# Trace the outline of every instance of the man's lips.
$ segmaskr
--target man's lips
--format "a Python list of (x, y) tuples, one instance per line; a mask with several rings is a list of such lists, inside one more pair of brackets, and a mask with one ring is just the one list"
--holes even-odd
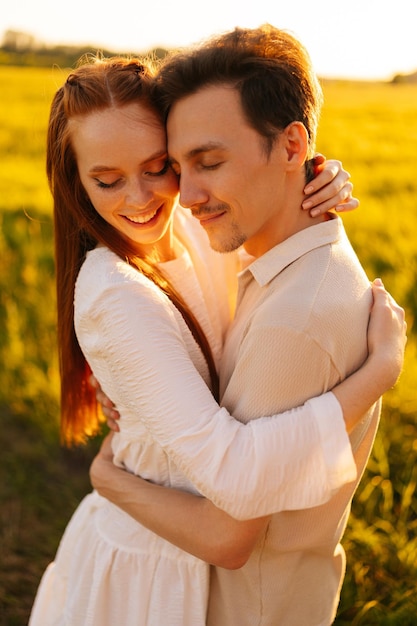
[(198, 214), (193, 213), (193, 217), (194, 217), (199, 220), (202, 226), (209, 225), (216, 220), (225, 214), (226, 212), (225, 210), (214, 213)]

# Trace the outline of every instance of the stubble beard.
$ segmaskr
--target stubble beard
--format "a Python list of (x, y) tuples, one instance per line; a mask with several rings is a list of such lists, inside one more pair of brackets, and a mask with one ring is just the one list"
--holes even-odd
[[(247, 236), (242, 231), (239, 225), (236, 221), (232, 221), (227, 228), (219, 226), (218, 228), (214, 226), (206, 228), (206, 230), (210, 245), (213, 250), (220, 253), (229, 253), (234, 251), (241, 247), (247, 240)], [(229, 208), (227, 204), (223, 206), (217, 206), (214, 210), (209, 208), (201, 208), (197, 211), (193, 211), (193, 217), (203, 216), (208, 216), (219, 212), (219, 209), (224, 209), (229, 215)]]
[(245, 236), (240, 229), (236, 223), (232, 223), (231, 227), (231, 231), (225, 235), (216, 237), (214, 233), (207, 232), (209, 239), (210, 245), (213, 250), (220, 253), (229, 253), (234, 251), (241, 247), (247, 240), (246, 234)]

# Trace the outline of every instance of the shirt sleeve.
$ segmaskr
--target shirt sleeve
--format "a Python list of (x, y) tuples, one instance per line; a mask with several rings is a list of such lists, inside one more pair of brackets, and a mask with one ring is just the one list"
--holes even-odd
[[(248, 519), (284, 510), (312, 507), (326, 502), (339, 486), (356, 478), (356, 468), (349, 454), (350, 446), (339, 404), (332, 394), (308, 401), (304, 405), (273, 417), (262, 417), (245, 424), (235, 419), (215, 402), (210, 391), (196, 370), (187, 351), (178, 319), (157, 289), (144, 294), (143, 285), (130, 281), (102, 288), (83, 310), (76, 306), (76, 331), (82, 348), (103, 389), (121, 411), (123, 418), (141, 420), (154, 439), (206, 498), (237, 519)], [(338, 453), (341, 448), (344, 456), (344, 471)], [(337, 450), (332, 446), (338, 440)]]

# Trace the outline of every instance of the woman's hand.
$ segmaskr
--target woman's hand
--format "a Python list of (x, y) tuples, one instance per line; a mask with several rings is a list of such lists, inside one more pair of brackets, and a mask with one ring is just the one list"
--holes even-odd
[(405, 312), (385, 289), (381, 280), (376, 278), (372, 285), (374, 301), (372, 307), (368, 330), (368, 339), (369, 361), (374, 360), (378, 367), (378, 374), (387, 389), (395, 385), (402, 370), (407, 339), (407, 324), (405, 320)]
[(350, 180), (350, 174), (343, 167), (341, 162), (337, 160), (326, 160), (323, 155), (319, 154), (314, 157), (314, 164), (315, 178), (305, 186), (304, 193), (308, 196), (303, 202), (301, 207), (305, 210), (309, 210), (311, 216), (315, 217), (332, 209), (338, 212), (354, 210), (359, 206), (359, 202), (357, 198), (352, 197), (353, 186)]
[(406, 333), (407, 327), (404, 310), (400, 307), (385, 289), (380, 279), (376, 279), (372, 284), (373, 302), (368, 328), (368, 356), (364, 364), (359, 369), (336, 386), (332, 391), (339, 402), (343, 411), (347, 432), (351, 433), (362, 419), (364, 414), (384, 393), (395, 385), (403, 367), (405, 346), (407, 340)]

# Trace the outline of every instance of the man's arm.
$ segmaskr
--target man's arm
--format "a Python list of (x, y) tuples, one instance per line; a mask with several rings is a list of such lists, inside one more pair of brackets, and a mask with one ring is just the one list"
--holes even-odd
[[(121, 508), (140, 523), (179, 547), (210, 563), (226, 568), (234, 569), (242, 566), (248, 558), (259, 536), (269, 521), (269, 516), (248, 521), (237, 521), (216, 507), (208, 499), (149, 483), (114, 466), (109, 439), (107, 439), (92, 465), (90, 474), (93, 486), (105, 497)], [(406, 339), (406, 327), (403, 310), (392, 299), (378, 280), (373, 286), (374, 302), (368, 336), (370, 355), (362, 368), (334, 388), (333, 393), (341, 400), (349, 430), (353, 429), (357, 420), (384, 391), (394, 385), (401, 370)], [(110, 423), (114, 429), (114, 424), (110, 419)]]
[[(240, 422), (217, 404), (206, 384), (196, 370), (183, 339), (180, 325), (176, 323), (171, 311), (161, 307), (157, 298), (148, 298), (140, 281), (113, 283), (96, 297), (83, 313), (84, 323), (78, 318), (78, 333), (92, 370), (103, 376), (107, 393), (121, 409), (128, 429), (134, 423), (142, 421), (148, 434), (200, 493), (230, 515), (239, 519), (255, 519), (276, 511), (298, 508), (297, 489), (290, 486), (306, 483), (313, 474), (319, 477), (309, 491), (310, 507), (327, 501), (335, 488), (335, 478), (346, 483), (346, 473), (334, 473), (332, 456), (323, 454), (323, 446), (329, 448), (328, 438), (334, 439), (333, 433), (318, 427), (317, 420), (310, 406), (302, 406), (288, 412), (284, 419), (260, 418), (247, 425)], [(350, 447), (339, 405), (333, 400), (339, 415), (337, 420), (343, 451), (349, 451)], [(343, 454), (349, 480), (353, 480), (357, 472), (351, 454)], [(131, 322), (133, 311), (140, 311), (140, 334)], [(299, 437), (291, 445), (292, 454), (288, 453), (294, 424), (298, 424)], [(245, 471), (250, 465), (252, 472)], [(136, 378), (140, 372), (141, 382)], [(116, 318), (119, 324), (111, 323)]]
[(210, 564), (229, 569), (236, 569), (242, 567), (248, 559), (260, 534), (268, 524), (269, 516), (246, 521), (237, 521), (206, 499), (179, 490), (156, 485), (116, 467), (113, 463), (110, 434), (105, 440), (90, 469), (90, 476), (92, 484), (99, 493), (115, 504), (144, 526), (178, 547)]

